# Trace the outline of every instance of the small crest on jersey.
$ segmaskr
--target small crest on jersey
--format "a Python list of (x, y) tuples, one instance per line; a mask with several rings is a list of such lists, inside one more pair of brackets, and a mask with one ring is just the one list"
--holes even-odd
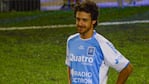
[(83, 44), (82, 46), (81, 44), (78, 48), (78, 49), (83, 50), (84, 48)]
[(94, 56), (95, 51), (95, 47), (88, 47), (87, 55), (90, 56)]

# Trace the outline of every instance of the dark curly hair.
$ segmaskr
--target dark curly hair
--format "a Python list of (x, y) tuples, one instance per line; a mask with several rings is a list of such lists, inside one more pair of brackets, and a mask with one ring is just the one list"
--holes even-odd
[(92, 20), (96, 20), (96, 23), (94, 25), (94, 29), (97, 25), (98, 23), (97, 19), (98, 21), (98, 5), (97, 7), (96, 3), (93, 3), (95, 2), (88, 0), (83, 1), (82, 3), (76, 4), (76, 6), (74, 8), (74, 14), (75, 18), (76, 16), (77, 11), (81, 11), (86, 12), (91, 14), (91, 18)]

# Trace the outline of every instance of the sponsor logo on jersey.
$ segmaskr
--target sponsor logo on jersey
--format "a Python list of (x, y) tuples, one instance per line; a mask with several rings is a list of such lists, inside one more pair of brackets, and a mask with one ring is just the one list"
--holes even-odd
[(92, 84), (92, 80), (88, 78), (83, 78), (75, 77), (77, 78), (72, 78), (72, 82), (74, 82), (76, 84)]
[(93, 57), (85, 56), (75, 56), (74, 54), (70, 54), (69, 58), (70, 60), (70, 61), (74, 62), (78, 62), (88, 65), (92, 65), (92, 64), (94, 61)]
[(71, 69), (72, 81), (73, 82), (79, 84), (77, 83), (81, 84), (79, 83), (84, 84), (92, 84), (92, 78), (91, 80), (92, 74), (91, 72), (86, 72), (76, 71), (73, 69)]
[(90, 72), (84, 72), (76, 71), (73, 69), (71, 69), (71, 75), (74, 76), (84, 77), (88, 77), (88, 78), (92, 77), (92, 73)]

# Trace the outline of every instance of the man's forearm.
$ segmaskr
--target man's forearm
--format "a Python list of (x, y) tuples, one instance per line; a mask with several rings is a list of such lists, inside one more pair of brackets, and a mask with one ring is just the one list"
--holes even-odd
[(116, 84), (125, 84), (126, 81), (130, 74), (131, 74), (132, 70), (132, 65), (130, 64), (128, 64), (128, 66), (122, 70), (119, 74), (118, 79)]
[(71, 84), (70, 72), (70, 68), (68, 66), (68, 84)]

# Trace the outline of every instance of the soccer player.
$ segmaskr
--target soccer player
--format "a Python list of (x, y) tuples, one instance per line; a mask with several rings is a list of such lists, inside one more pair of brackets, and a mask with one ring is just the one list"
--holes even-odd
[(98, 33), (96, 31), (94, 28), (95, 28), (97, 24), (98, 12), (98, 8), (96, 4), (94, 2), (87, 0), (88, 1), (84, 1), (75, 7), (74, 12), (76, 20), (77, 32), (79, 32), (75, 34), (70, 36), (67, 41), (67, 49), (66, 64), (68, 67), (68, 78), (69, 84), (106, 84), (108, 76), (108, 71), (110, 66), (111, 67), (117, 70), (119, 73), (118, 77), (116, 81), (116, 84), (124, 84), (127, 79), (132, 71), (132, 65), (131, 65), (129, 60), (124, 57), (112, 44), (112, 43), (108, 41), (108, 40)]

